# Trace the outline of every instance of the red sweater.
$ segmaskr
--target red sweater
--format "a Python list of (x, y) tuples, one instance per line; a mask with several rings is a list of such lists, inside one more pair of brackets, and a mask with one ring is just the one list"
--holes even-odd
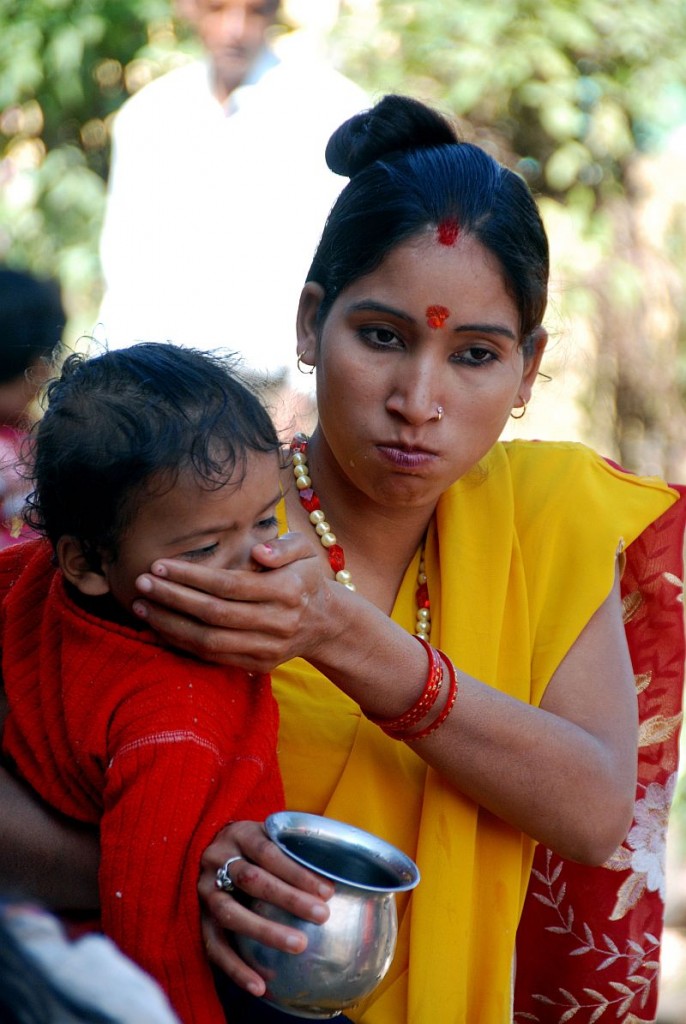
[(48, 544), (40, 539), (0, 552), (2, 669), (9, 708), (2, 746), (20, 774), (53, 808), (82, 822), (100, 825), (102, 859), (99, 879), (103, 929), (162, 985), (184, 1024), (216, 1024), (224, 1019), (202, 944), (196, 884), (202, 852), (222, 826), (232, 819), (261, 819), (284, 804), (277, 762), (277, 711), (267, 676), (249, 677), (245, 672), (202, 663), (160, 645), (153, 634), (100, 619), (71, 601)]

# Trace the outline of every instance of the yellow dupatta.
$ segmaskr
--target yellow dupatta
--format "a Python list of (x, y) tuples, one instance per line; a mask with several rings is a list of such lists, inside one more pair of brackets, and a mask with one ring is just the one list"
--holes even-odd
[[(272, 674), (281, 712), (280, 755), (288, 806), (345, 820), (383, 836), (416, 859), (423, 878), (414, 895), (399, 900), (400, 930), (396, 957), (388, 976), (368, 1001), (347, 1014), (365, 1024), (499, 1024), (510, 1020), (512, 952), (533, 852), (534, 842), (461, 795), (402, 744), (391, 740), (359, 714), (359, 707), (302, 660), (295, 660)], [(427, 541), (426, 560), (432, 606), (432, 642), (452, 657), (458, 668), (518, 699), (537, 705), (555, 669), (611, 588), (617, 547), (630, 542), (675, 499), (663, 482), (623, 475), (581, 445), (515, 442), (496, 445), (479, 467), (442, 496)], [(412, 630), (418, 554), (407, 572), (392, 617)]]

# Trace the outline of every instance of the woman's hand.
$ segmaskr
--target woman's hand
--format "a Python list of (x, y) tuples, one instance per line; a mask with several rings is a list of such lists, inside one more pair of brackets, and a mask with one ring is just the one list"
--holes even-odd
[(268, 544), (258, 545), (251, 551), (255, 561), (269, 571), (219, 570), (181, 560), (161, 560), (154, 563), (151, 573), (140, 576), (136, 582), (141, 598), (134, 603), (133, 611), (170, 643), (207, 661), (233, 665), (255, 672), (266, 672), (297, 655), (306, 657), (315, 651), (323, 629), (322, 619), (330, 597), (332, 582), (324, 578), (322, 568), (310, 542), (298, 534), (288, 534)]
[(203, 908), (203, 934), (208, 957), (240, 987), (257, 996), (265, 994), (264, 980), (243, 962), (229, 943), (226, 932), (239, 933), (273, 947), (294, 954), (302, 952), (306, 946), (306, 936), (299, 930), (265, 920), (251, 911), (232, 895), (216, 888), (216, 872), (232, 857), (242, 857), (230, 865), (230, 876), (236, 888), (247, 894), (264, 900), (314, 923), (323, 923), (330, 915), (325, 901), (333, 895), (333, 885), (290, 859), (269, 839), (262, 825), (257, 822), (243, 821), (230, 824), (223, 829), (203, 854), (198, 888)]

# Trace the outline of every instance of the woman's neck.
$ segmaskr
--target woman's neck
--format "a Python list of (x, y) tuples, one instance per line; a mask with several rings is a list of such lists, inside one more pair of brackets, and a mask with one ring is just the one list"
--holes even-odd
[[(406, 570), (422, 541), (435, 507), (412, 508), (380, 506), (356, 488), (341, 471), (325, 441), (320, 435), (315, 434), (308, 446), (307, 459), (313, 489), (330, 526), (345, 554), (345, 561), (357, 590), (384, 611), (390, 613)], [(317, 538), (307, 513), (301, 504), (295, 486), (290, 486), (286, 499), (290, 526)], [(328, 564), (326, 552), (321, 548), (320, 557)]]

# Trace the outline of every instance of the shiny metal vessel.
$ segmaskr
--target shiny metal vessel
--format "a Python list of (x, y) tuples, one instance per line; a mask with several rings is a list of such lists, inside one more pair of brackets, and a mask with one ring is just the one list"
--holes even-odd
[(241, 936), (236, 936), (236, 945), (241, 955), (264, 979), (267, 986), (266, 1001), (286, 1012), (302, 1017), (318, 1019), (332, 1018), (370, 994), (386, 974), (393, 958), (397, 935), (396, 893), (414, 888), (419, 883), (419, 872), (414, 862), (401, 851), (373, 834), (333, 819), (301, 812), (285, 811), (270, 815), (265, 824), (271, 839), (290, 857), (331, 880), (335, 886), (334, 895), (329, 902), (330, 917), (323, 926), (310, 923), (261, 900), (250, 900), (251, 909), (268, 919), (287, 924), (304, 932), (309, 944), (302, 954), (287, 954)]

